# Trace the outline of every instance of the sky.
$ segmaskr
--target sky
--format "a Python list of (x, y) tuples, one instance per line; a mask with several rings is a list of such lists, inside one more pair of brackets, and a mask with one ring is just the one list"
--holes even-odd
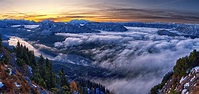
[(57, 21), (69, 21), (73, 19), (84, 19), (94, 21), (110, 21), (117, 22), (130, 21), (159, 22), (176, 22), (199, 23), (199, 0), (0, 0), (0, 19), (22, 19), (40, 21), (47, 19)]

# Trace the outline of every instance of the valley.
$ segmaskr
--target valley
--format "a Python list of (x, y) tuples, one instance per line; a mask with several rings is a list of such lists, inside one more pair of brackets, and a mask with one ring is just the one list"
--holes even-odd
[(110, 90), (118, 94), (144, 94), (150, 91), (151, 88), (161, 82), (163, 76), (173, 68), (177, 59), (187, 55), (194, 49), (199, 50), (199, 41), (198, 36), (199, 28), (199, 24), (186, 24), (164, 23), (154, 23), (128, 22), (130, 23), (93, 22), (87, 21), (83, 23), (80, 21), (72, 21), (67, 23), (61, 22), (55, 22), (47, 20), (42, 22), (34, 22), (23, 20), (0, 20), (0, 31), (3, 38), (3, 45), (13, 48), (10, 46), (16, 46), (18, 42), (27, 47), (34, 52), (38, 58), (41, 54), (53, 62), (52, 65), (57, 73), (62, 67), (70, 79), (78, 79), (83, 78), (103, 85)]

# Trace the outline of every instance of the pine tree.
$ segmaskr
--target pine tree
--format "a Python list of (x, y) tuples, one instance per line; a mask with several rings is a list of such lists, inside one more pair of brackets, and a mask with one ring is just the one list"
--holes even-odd
[(60, 85), (62, 86), (66, 85), (69, 86), (69, 85), (65, 76), (64, 70), (63, 67), (59, 73), (60, 78), (61, 82), (60, 80)]
[(0, 47), (2, 47), (2, 35), (0, 33)]

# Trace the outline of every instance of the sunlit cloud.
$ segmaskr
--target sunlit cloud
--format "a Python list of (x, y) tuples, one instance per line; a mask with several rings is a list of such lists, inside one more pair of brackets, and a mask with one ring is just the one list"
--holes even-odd
[(56, 21), (69, 21), (73, 19), (85, 19), (93, 21), (111, 21), (115, 22), (115, 21), (119, 22), (128, 21), (147, 21), (152, 22), (156, 21), (163, 22), (181, 22), (194, 23), (198, 23), (199, 21), (198, 22), (199, 11), (195, 10), (199, 7), (195, 5), (199, 2), (199, 1), (193, 0), (188, 1), (184, 0), (174, 0), (176, 1), (170, 0), (159, 1), (155, 0), (121, 0), (107, 0), (67, 0), (27, 0), (1, 0), (0, 3), (0, 19), (22, 19), (40, 21), (47, 19), (53, 20)]

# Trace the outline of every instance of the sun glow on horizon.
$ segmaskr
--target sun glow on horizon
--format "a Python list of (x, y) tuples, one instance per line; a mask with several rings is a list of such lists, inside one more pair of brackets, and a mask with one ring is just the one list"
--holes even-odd
[[(125, 22), (134, 21), (155, 22), (155, 21), (162, 22), (188, 22), (199, 23), (199, 14), (198, 7), (197, 3), (199, 3), (199, 1), (194, 1), (192, 0), (189, 2), (185, 0), (176, 0), (175, 2), (168, 0), (161, 1), (153, 0), (149, 0), (152, 1), (146, 0), (121, 0), (123, 1), (117, 0), (62, 0), (0, 0), (0, 19), (21, 19), (38, 21), (47, 20), (59, 21), (63, 22), (67, 22), (74, 19), (84, 19), (92, 21), (105, 22)], [(164, 7), (158, 7), (160, 6), (166, 6)], [(163, 8), (168, 8), (166, 9)], [(169, 8), (174, 8), (172, 9)], [(167, 10), (172, 10), (170, 11)]]

